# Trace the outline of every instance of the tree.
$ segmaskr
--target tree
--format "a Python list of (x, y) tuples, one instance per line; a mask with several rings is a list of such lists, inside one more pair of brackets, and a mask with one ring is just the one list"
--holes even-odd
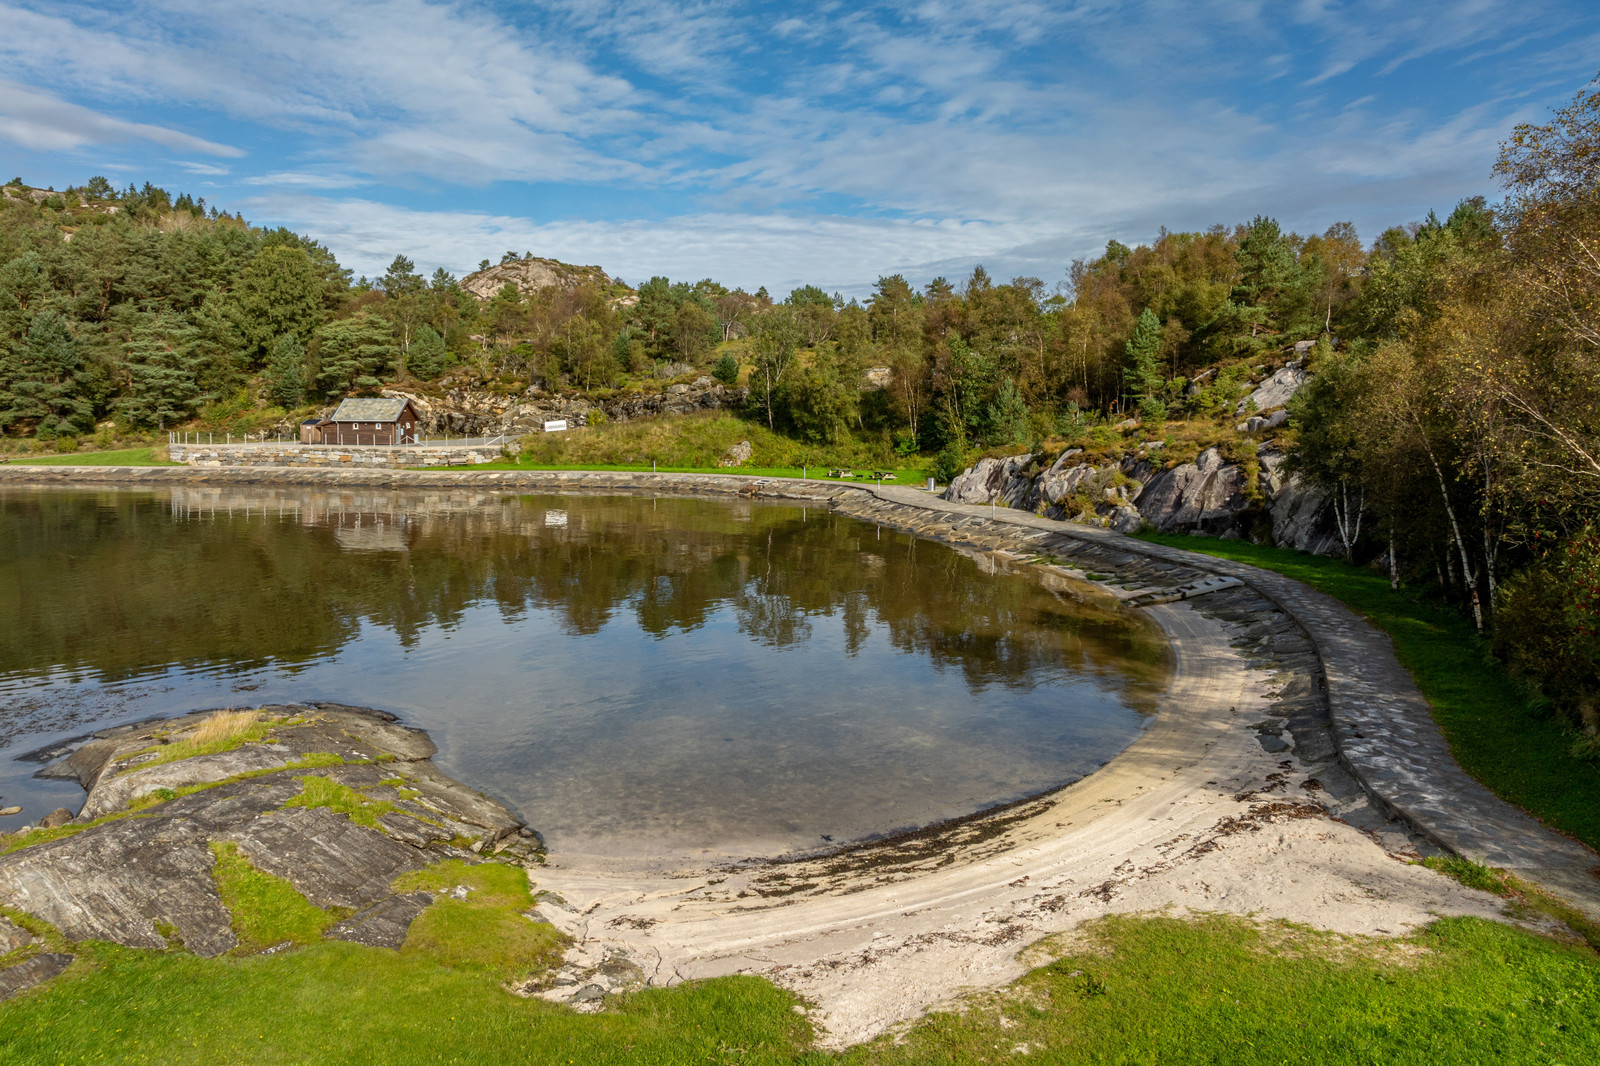
[(316, 379), (318, 391), (331, 400), (354, 390), (373, 392), (382, 384), (376, 376), (388, 367), (393, 355), (393, 327), (382, 318), (363, 312), (355, 317), (328, 323), (316, 332), (318, 368)]
[(776, 306), (756, 320), (755, 369), (752, 379), (754, 398), (766, 416), (770, 430), (776, 427), (775, 413), (780, 394), (802, 338), (802, 328), (793, 309), (785, 306)]
[(408, 360), (408, 368), (412, 374), (423, 380), (432, 380), (444, 372), (448, 362), (448, 352), (443, 337), (429, 325), (424, 324), (416, 330)]
[(387, 319), (396, 327), (398, 335), (398, 372), (403, 377), (407, 371), (407, 361), (414, 331), (426, 316), (421, 297), (426, 291), (426, 284), (420, 275), (415, 272), (414, 261), (402, 255), (396, 255), (378, 284), (385, 295), (384, 312)]
[(1168, 412), (1162, 397), (1166, 380), (1163, 372), (1161, 322), (1148, 307), (1141, 312), (1132, 336), (1125, 346), (1130, 390), (1146, 420), (1155, 423), (1165, 422)]
[(1031, 435), (1031, 425), (1029, 408), (1010, 376), (1002, 379), (994, 400), (986, 407), (986, 439), (993, 445), (1018, 445), (1027, 444)]
[(816, 352), (808, 364), (797, 367), (790, 375), (785, 390), (789, 415), (797, 430), (808, 440), (821, 443), (835, 443), (847, 435), (850, 422), (855, 418), (860, 394), (853, 379), (845, 375), (836, 351)]
[(737, 382), (739, 371), (739, 360), (730, 352), (724, 352), (717, 361), (712, 370), (712, 376), (726, 385), (732, 386)]
[(266, 394), (273, 403), (285, 409), (294, 409), (304, 400), (306, 381), (306, 349), (294, 334), (285, 334), (276, 341), (264, 369), (263, 384)]
[(47, 308), (35, 316), (23, 341), (13, 346), (7, 356), (0, 359), (0, 428), (7, 428), (19, 422), (34, 421), (40, 434), (52, 436), (58, 432), (89, 428), (92, 424), (93, 408), (86, 395), (83, 362), (76, 343), (62, 315)]
[(169, 421), (176, 422), (188, 417), (205, 398), (198, 382), (200, 358), (196, 351), (196, 331), (181, 317), (169, 311), (149, 317), (135, 329), (125, 348), (123, 367), (128, 383), (116, 405), (118, 411), (132, 424), (162, 427)]
[(303, 248), (279, 244), (262, 249), (240, 275), (235, 291), (236, 320), (239, 332), (253, 361), (264, 357), (279, 337), (290, 333), (303, 341), (309, 340), (324, 314), (323, 279)]

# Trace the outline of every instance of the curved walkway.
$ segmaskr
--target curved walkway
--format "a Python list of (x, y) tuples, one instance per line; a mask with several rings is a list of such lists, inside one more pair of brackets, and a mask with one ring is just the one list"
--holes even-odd
[(400, 471), (287, 468), (93, 467), (0, 466), (0, 486), (32, 484), (164, 484), (200, 482), (370, 486), (400, 488), (624, 491), (802, 500), (828, 504), (851, 514), (943, 540), (1028, 554), (1063, 553), (1124, 571), (1130, 562), (1149, 564), (1166, 573), (1166, 588), (1191, 586), (1194, 573), (1237, 579), (1261, 593), (1296, 621), (1312, 641), (1321, 664), (1328, 711), (1340, 759), (1375, 799), (1446, 850), (1512, 871), (1600, 919), (1600, 856), (1496, 797), (1458, 766), (1411, 676), (1397, 661), (1389, 638), (1333, 598), (1270, 571), (1021, 512), (948, 502), (908, 487), (757, 478), (743, 475), (562, 471)]

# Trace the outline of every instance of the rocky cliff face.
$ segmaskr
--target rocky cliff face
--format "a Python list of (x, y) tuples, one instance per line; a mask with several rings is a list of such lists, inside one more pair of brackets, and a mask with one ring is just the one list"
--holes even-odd
[(652, 415), (677, 414), (736, 407), (745, 401), (748, 390), (728, 388), (705, 375), (688, 384), (676, 384), (660, 392), (623, 394), (603, 400), (556, 395), (535, 387), (513, 396), (470, 387), (457, 387), (432, 396), (387, 388), (379, 394), (385, 397), (410, 399), (421, 418), (423, 431), (430, 436), (449, 434), (467, 436), (516, 436), (542, 431), (544, 421), (565, 420), (572, 426), (588, 425), (593, 411), (600, 411), (608, 421), (621, 422)]
[(967, 503), (996, 503), (1058, 519), (1091, 523), (1130, 533), (1146, 526), (1168, 533), (1194, 533), (1231, 538), (1245, 538), (1326, 555), (1342, 552), (1327, 493), (1284, 470), (1285, 455), (1268, 442), (1257, 447), (1259, 471), (1253, 493), (1244, 466), (1226, 460), (1218, 448), (1207, 449), (1192, 462), (1158, 469), (1159, 453), (1139, 452), (1103, 463), (1084, 461), (1082, 449), (1070, 449), (1044, 467), (1033, 454), (982, 460), (953, 481), (942, 498)]

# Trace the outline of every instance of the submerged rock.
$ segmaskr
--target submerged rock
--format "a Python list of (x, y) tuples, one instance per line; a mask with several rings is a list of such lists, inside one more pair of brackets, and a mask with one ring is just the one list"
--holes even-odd
[(507, 808), (440, 773), (429, 760), (436, 749), (424, 732), (404, 727), (385, 712), (326, 704), (259, 708), (255, 738), (226, 751), (187, 755), (196, 732), (214, 712), (102, 731), (44, 772), (77, 779), (90, 791), (82, 813), (64, 825), (9, 842), (25, 845), (0, 857), (0, 902), (43, 918), (69, 940), (103, 939), (134, 947), (165, 949), (174, 939), (203, 957), (237, 948), (231, 917), (215, 885), (213, 844), (232, 844), (254, 867), (288, 881), (315, 906), (355, 912), (329, 930), (328, 937), (397, 948), (430, 897), (423, 893), (394, 893), (394, 878), (450, 857), (476, 863), (479, 852), (533, 856), (538, 840)]

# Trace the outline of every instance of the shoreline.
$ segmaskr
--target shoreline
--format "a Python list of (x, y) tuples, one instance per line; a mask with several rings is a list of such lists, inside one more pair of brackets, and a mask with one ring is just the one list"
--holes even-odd
[(992, 987), (1021, 975), (1018, 947), (1106, 912), (1174, 907), (1283, 917), (1345, 932), (1397, 932), (1449, 913), (1500, 913), (1497, 903), (1419, 867), (1394, 862), (1431, 846), (1509, 870), (1600, 916), (1600, 885), (1589, 873), (1600, 857), (1498, 799), (1460, 770), (1387, 637), (1329, 597), (1268, 571), (1024, 513), (950, 503), (909, 487), (703, 474), (560, 471), (410, 471), (235, 468), (0, 467), (0, 485), (153, 487), (196, 483), (663, 494), (811, 503), (963, 549), (985, 552), (1073, 580), (1115, 573), (1099, 586), (1116, 598), (1145, 608), (1166, 630), (1181, 668), (1157, 721), (1109, 763), (1066, 788), (902, 836), (841, 847), (825, 855), (656, 872), (556, 853), (532, 878), (564, 901), (543, 903), (540, 913), (575, 938), (569, 963), (578, 970), (619, 954), (639, 965), (652, 985), (735, 972), (763, 974), (817, 1001), (828, 1042), (854, 1043), (971, 987)]

